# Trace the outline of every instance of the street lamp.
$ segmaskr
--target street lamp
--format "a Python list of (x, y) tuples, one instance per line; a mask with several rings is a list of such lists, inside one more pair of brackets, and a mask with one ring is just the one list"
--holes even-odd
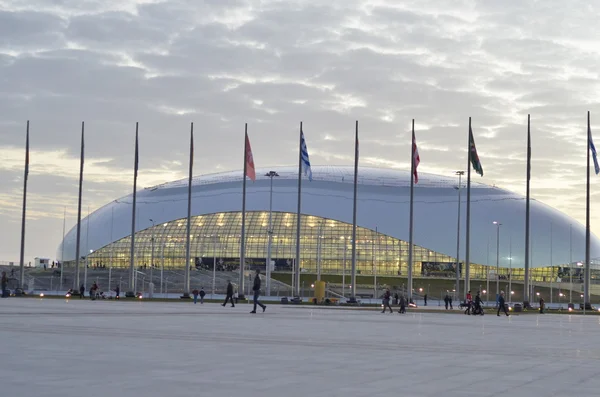
[(496, 266), (496, 303), (498, 303), (499, 291), (499, 253), (500, 231), (500, 227), (502, 224), (494, 220), (493, 224), (497, 226), (497, 240), (496, 245), (497, 245)]
[(457, 225), (457, 244), (456, 267), (456, 286), (455, 288), (456, 292), (456, 296), (460, 297), (460, 262), (459, 258), (460, 254), (460, 232), (461, 210), (461, 193), (462, 177), (465, 172), (463, 171), (456, 171), (455, 173), (459, 178), (459, 182), (457, 187), (458, 193), (458, 201), (457, 220), (458, 218)]
[(273, 231), (272, 228), (272, 207), (273, 185), (273, 178), (280, 175), (274, 171), (270, 171), (264, 175), (270, 178), (269, 218), (268, 231), (267, 230), (268, 238), (267, 249), (266, 272), (266, 295), (269, 296), (271, 295), (270, 291), (271, 287), (271, 248)]
[(154, 232), (155, 222), (153, 219), (149, 219), (150, 222), (152, 222), (152, 226), (151, 247), (151, 258), (150, 283), (152, 286), (150, 290), (150, 296), (148, 297), (152, 298), (153, 292), (153, 285), (154, 287), (153, 281), (153, 277), (154, 257)]

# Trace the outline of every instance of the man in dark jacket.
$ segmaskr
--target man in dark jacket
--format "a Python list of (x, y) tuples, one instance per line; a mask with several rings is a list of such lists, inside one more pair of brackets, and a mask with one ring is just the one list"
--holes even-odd
[(256, 271), (256, 275), (255, 277), (253, 286), (254, 296), (253, 300), (254, 304), (254, 309), (249, 313), (256, 313), (256, 309), (257, 305), (261, 307), (263, 309), (263, 313), (266, 309), (266, 305), (263, 304), (258, 301), (258, 298), (260, 294), (261, 283), (260, 276), (260, 271), (258, 268)]
[(233, 298), (234, 290), (231, 281), (229, 281), (227, 287), (226, 297), (225, 301), (222, 305), (222, 306), (226, 306), (227, 302), (230, 301), (231, 301), (231, 307), (235, 307), (234, 301)]
[(386, 308), (389, 308), (391, 314), (392, 312), (393, 314), (393, 310), (390, 304), (391, 297), (391, 293), (389, 289), (388, 287), (385, 292), (382, 301), (383, 310), (382, 313), (384, 313), (386, 312)]

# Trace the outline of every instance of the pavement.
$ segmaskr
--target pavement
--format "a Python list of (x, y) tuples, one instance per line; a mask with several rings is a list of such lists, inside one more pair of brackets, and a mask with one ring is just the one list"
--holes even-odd
[(502, 396), (595, 396), (600, 388), (600, 348), (596, 343), (600, 325), (598, 317), (561, 315), (466, 316), (437, 313), (382, 314), (375, 310), (331, 310), (321, 307), (294, 307), (270, 304), (265, 313), (249, 314), (252, 306), (242, 303), (234, 308), (211, 304), (137, 301), (133, 302), (11, 298), (0, 300), (0, 344), (3, 357), (0, 363), (0, 382), (3, 394), (30, 396), (170, 396), (278, 396), (433, 396), (437, 397)]

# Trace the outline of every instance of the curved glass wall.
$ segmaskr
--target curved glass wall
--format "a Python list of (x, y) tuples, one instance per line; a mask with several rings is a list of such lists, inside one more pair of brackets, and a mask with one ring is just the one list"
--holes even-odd
[[(301, 245), (301, 268), (303, 272), (329, 274), (350, 273), (351, 267), (352, 246), (351, 242), (352, 224), (302, 214)], [(241, 212), (227, 212), (192, 217), (191, 236), (191, 265), (211, 269), (216, 261), (217, 270), (235, 270), (239, 267), (241, 220)], [(186, 254), (186, 219), (180, 219), (152, 227), (136, 233), (135, 256), (135, 267), (149, 267), (153, 262), (156, 267), (171, 269), (184, 267)], [(366, 228), (357, 227), (357, 273), (364, 275), (406, 276), (408, 267), (408, 243)], [(272, 212), (272, 232), (271, 255), (276, 271), (291, 271), (296, 249), (296, 215), (291, 213)], [(246, 253), (247, 265), (251, 268), (265, 268), (267, 253), (269, 212), (264, 211), (246, 213), (247, 236)], [(456, 258), (414, 245), (414, 276), (455, 278)], [(90, 254), (88, 258), (90, 267), (109, 266), (125, 268), (129, 266), (130, 237), (125, 237)], [(560, 277), (561, 267), (532, 269), (533, 279), (539, 281)], [(471, 278), (476, 279), (486, 279), (488, 270), (494, 281), (496, 268), (471, 263)], [(512, 275), (513, 279), (523, 279), (523, 269), (500, 268), (500, 278), (506, 280)]]

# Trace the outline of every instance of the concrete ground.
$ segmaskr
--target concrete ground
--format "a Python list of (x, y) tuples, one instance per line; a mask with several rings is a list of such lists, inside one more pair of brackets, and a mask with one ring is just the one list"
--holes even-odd
[(164, 302), (128, 302), (23, 298), (0, 299), (0, 383), (3, 394), (30, 396), (171, 396), (262, 396), (433, 396), (437, 397), (597, 395), (600, 385), (600, 348), (597, 343), (600, 324), (597, 316), (531, 315), (504, 317), (488, 315), (480, 317), (441, 313), (387, 314), (372, 311), (269, 305), (266, 312), (252, 315), (248, 304), (224, 308), (216, 304), (199, 305)]

